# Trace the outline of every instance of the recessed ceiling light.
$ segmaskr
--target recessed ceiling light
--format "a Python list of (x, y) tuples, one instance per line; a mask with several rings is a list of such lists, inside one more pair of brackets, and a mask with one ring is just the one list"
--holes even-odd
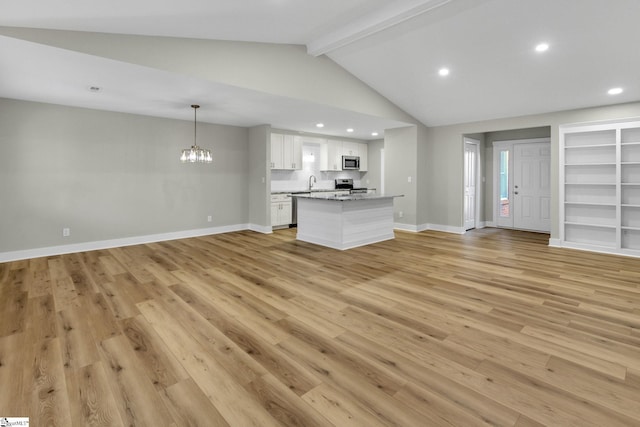
[(438, 72), (439, 75), (442, 76), (448, 76), (450, 74), (450, 70), (447, 68), (441, 68)]
[(608, 90), (608, 94), (611, 95), (615, 95), (619, 94), (623, 92), (623, 89), (619, 87), (615, 87), (617, 88), (612, 88)]
[(318, 128), (323, 128), (324, 126), (324, 124), (322, 123), (317, 123), (316, 126)]
[(372, 132), (372, 134), (370, 135), (374, 136), (378, 136), (379, 135), (378, 132)]
[(549, 48), (549, 44), (547, 43), (541, 43), (537, 45), (536, 44), (535, 50), (538, 52), (544, 52), (548, 50)]
[(349, 133), (355, 132), (354, 131), (354, 129), (353, 128), (349, 128), (345, 130)]

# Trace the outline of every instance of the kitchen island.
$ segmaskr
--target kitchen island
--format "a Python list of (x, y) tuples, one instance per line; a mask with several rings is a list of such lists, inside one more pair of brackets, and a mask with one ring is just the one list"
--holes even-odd
[(393, 199), (402, 195), (386, 195), (364, 194), (336, 195), (327, 196), (312, 194), (293, 194), (297, 201), (297, 239), (303, 241), (338, 249), (343, 250), (378, 242), (394, 238), (393, 225)]

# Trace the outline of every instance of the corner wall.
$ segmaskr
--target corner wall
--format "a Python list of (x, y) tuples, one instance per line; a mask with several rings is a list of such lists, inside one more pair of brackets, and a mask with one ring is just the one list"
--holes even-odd
[(249, 129), (249, 162), (248, 191), (249, 226), (253, 230), (265, 233), (271, 232), (270, 207), (270, 191), (271, 171), (268, 162), (270, 158), (270, 141), (271, 127), (268, 125), (259, 125)]
[(398, 228), (417, 231), (417, 187), (418, 163), (417, 159), (418, 143), (418, 131), (416, 126), (407, 127), (385, 130), (384, 144), (385, 152), (385, 193), (392, 195), (404, 195), (394, 199), (394, 222)]
[(462, 182), (463, 176), (463, 157), (460, 150), (460, 142), (464, 134), (482, 133), (549, 126), (551, 130), (551, 169), (552, 211), (551, 238), (559, 238), (559, 184), (558, 180), (559, 156), (559, 126), (563, 124), (588, 122), (626, 118), (640, 117), (640, 102), (535, 115), (429, 128), (429, 156), (425, 167), (429, 175), (428, 200), (428, 217), (430, 223), (458, 228), (463, 226), (462, 214), (463, 210)]
[[(0, 99), (0, 260), (3, 253), (119, 239), (132, 239), (152, 235), (177, 236), (183, 233), (209, 234), (214, 231), (240, 228), (248, 222), (248, 129), (238, 127), (206, 124), (198, 124), (198, 144), (213, 150), (214, 164), (182, 164), (179, 160), (180, 150), (193, 144), (193, 122), (149, 117), (4, 99)], [(62, 238), (62, 227), (70, 228), (71, 236)]]

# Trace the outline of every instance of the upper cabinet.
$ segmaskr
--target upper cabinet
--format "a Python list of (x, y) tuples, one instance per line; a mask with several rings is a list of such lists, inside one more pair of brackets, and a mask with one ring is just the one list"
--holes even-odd
[(358, 155), (360, 158), (360, 171), (363, 172), (367, 172), (368, 170), (368, 144), (364, 143), (358, 143), (359, 147)]
[(327, 140), (322, 143), (321, 150), (321, 156), (320, 167), (321, 171), (342, 171), (342, 156), (356, 156), (360, 157), (360, 171), (365, 173), (368, 169), (368, 147), (366, 143), (362, 143), (350, 141)]
[(343, 141), (342, 144), (342, 155), (349, 156), (359, 156), (360, 148), (360, 143), (348, 141)]
[(271, 133), (271, 169), (294, 170), (302, 169), (302, 142), (299, 136)]
[(330, 140), (325, 140), (321, 145), (320, 168), (321, 171), (342, 171), (342, 141)]

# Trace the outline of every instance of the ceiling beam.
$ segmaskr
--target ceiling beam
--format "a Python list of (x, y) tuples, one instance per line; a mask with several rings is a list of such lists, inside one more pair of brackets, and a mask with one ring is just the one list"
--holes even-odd
[(384, 7), (363, 16), (331, 32), (319, 37), (307, 44), (307, 53), (314, 56), (320, 56), (364, 38), (434, 9), (443, 5), (452, 0), (405, 0), (393, 2)]

